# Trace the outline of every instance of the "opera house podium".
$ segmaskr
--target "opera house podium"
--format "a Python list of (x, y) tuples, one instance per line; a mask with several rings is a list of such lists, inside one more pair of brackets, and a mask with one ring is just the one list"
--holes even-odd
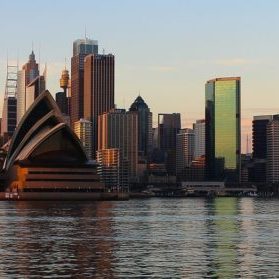
[(97, 162), (89, 161), (83, 148), (78, 138), (67, 124), (63, 120), (62, 115), (50, 92), (46, 91), (39, 95), (22, 118), (11, 140), (4, 165), (4, 172), (6, 177), (5, 184), (6, 191), (5, 194), (5, 199), (34, 200), (92, 200), (105, 199), (106, 196), (104, 184), (100, 182), (99, 176), (97, 174)]

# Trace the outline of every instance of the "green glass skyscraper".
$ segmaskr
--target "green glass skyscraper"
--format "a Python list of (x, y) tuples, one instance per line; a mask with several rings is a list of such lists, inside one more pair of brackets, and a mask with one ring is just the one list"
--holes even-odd
[(238, 183), (240, 179), (240, 157), (241, 143), (240, 120), (240, 77), (229, 77), (225, 78), (217, 78), (206, 82), (205, 89), (205, 95), (206, 135), (206, 172), (208, 180), (222, 180), (233, 183)]

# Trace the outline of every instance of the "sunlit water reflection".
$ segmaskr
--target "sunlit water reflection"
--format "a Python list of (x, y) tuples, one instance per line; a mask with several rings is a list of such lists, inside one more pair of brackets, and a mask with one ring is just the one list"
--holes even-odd
[(120, 202), (0, 202), (0, 278), (153, 278), (279, 278), (279, 200), (264, 200), (248, 198), (220, 198), (211, 200), (201, 199), (153, 199)]

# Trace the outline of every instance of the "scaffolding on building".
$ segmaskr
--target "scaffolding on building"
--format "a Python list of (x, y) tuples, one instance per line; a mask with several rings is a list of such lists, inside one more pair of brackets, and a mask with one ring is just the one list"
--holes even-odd
[(12, 65), (7, 62), (7, 72), (6, 79), (5, 92), (3, 106), (1, 124), (1, 135), (3, 139), (3, 143), (7, 142), (12, 136), (13, 133), (16, 127), (17, 104), (17, 81), (18, 65)]

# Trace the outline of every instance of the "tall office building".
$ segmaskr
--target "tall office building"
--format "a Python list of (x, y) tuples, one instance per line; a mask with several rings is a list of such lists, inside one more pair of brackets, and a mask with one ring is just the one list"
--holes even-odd
[[(118, 109), (114, 109), (109, 112), (103, 114), (99, 116), (98, 121), (98, 152), (105, 149), (118, 148), (120, 153), (120, 173), (125, 174), (125, 170), (124, 172), (123, 169), (127, 169), (127, 174), (129, 179), (129, 183), (135, 180), (137, 176), (138, 152), (138, 114), (131, 112), (127, 112), (124, 110)], [(122, 189), (128, 189), (129, 185), (125, 185), (121, 184)], [(123, 181), (125, 179), (120, 179)]]
[(217, 78), (206, 82), (205, 89), (205, 94), (206, 106), (205, 110), (206, 122), (206, 169), (207, 179), (211, 180), (218, 179), (234, 183), (238, 183), (240, 179), (240, 158), (241, 144), (240, 121), (240, 77), (229, 77), (227, 78)]
[(78, 121), (79, 119), (84, 118), (84, 59), (88, 54), (98, 54), (98, 42), (95, 40), (91, 40), (87, 38), (83, 39), (79, 39), (73, 42), (73, 56), (71, 59), (71, 119), (72, 127), (74, 126), (74, 122)]
[(92, 151), (93, 158), (96, 158), (96, 152), (98, 148), (98, 116), (102, 114), (111, 110), (114, 106), (114, 57), (112, 54), (104, 55), (92, 54), (86, 56), (84, 60), (84, 118), (88, 119), (92, 124), (93, 129), (92, 134), (93, 134)]
[(254, 116), (252, 124), (252, 142), (253, 164), (251, 169), (250, 167), (249, 178), (250, 181), (256, 183), (267, 183), (267, 128), (268, 124), (272, 121), (273, 117), (272, 115), (262, 115), (260, 116)]
[(46, 90), (45, 85), (46, 83), (45, 76), (41, 76), (39, 75), (29, 83), (26, 87), (25, 104), (25, 108), (24, 112), (26, 112), (32, 104), (37, 97)]
[(181, 128), (181, 118), (179, 113), (174, 113), (170, 114), (158, 114), (158, 148), (164, 153), (166, 168), (169, 175), (175, 175), (176, 173), (176, 136)]
[(149, 108), (147, 104), (146, 104), (141, 96), (138, 96), (131, 106), (129, 110), (138, 114), (138, 148), (139, 156), (147, 157), (147, 156), (151, 154), (152, 148), (152, 113)]
[(270, 183), (278, 183), (279, 181), (279, 117), (277, 116), (272, 118), (274, 119), (268, 123), (267, 126), (267, 181)]
[(85, 151), (88, 158), (88, 159), (92, 159), (92, 123), (89, 121), (84, 119), (80, 119), (80, 120), (75, 122), (74, 125), (74, 131), (80, 140), (83, 146)]
[(182, 173), (185, 168), (189, 168), (194, 158), (195, 137), (194, 131), (191, 129), (186, 129), (181, 129), (177, 135), (176, 142), (176, 174), (178, 175)]
[(29, 54), (29, 59), (27, 63), (23, 65), (22, 70), (18, 71), (17, 78), (18, 83), (17, 90), (17, 124), (19, 123), (22, 117), (26, 111), (27, 110), (26, 105), (26, 98), (27, 100), (26, 92), (26, 88), (33, 80), (39, 76), (39, 66), (37, 62), (36, 61), (34, 51), (33, 53), (33, 49), (30, 55)]
[(205, 155), (205, 120), (203, 119), (201, 120), (197, 120), (196, 123), (193, 123), (193, 129), (195, 137), (195, 143), (194, 154), (194, 158), (198, 158)]

